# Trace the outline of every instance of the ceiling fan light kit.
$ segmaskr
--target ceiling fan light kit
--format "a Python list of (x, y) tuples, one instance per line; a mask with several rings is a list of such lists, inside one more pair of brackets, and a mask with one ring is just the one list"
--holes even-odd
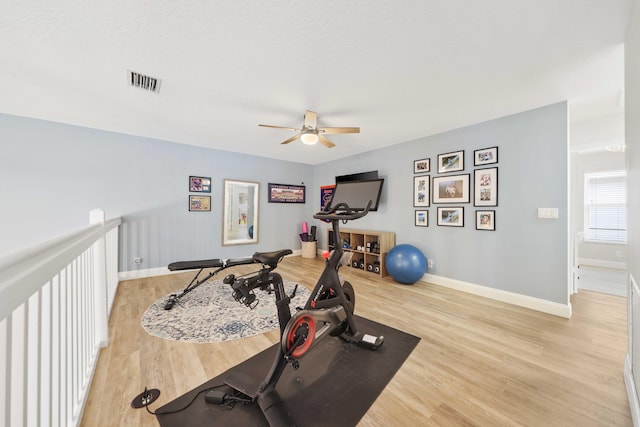
[(336, 145), (326, 137), (323, 134), (359, 133), (360, 131), (359, 127), (337, 127), (317, 128), (317, 113), (307, 110), (304, 116), (304, 123), (302, 128), (293, 128), (273, 125), (259, 124), (259, 126), (264, 127), (275, 128), (299, 132), (298, 134), (282, 142), (281, 144), (287, 144), (299, 138), (305, 145), (313, 145), (319, 142), (326, 146), (327, 148), (331, 148)]
[(319, 138), (317, 134), (314, 131), (304, 130), (301, 135), (300, 138), (303, 143), (307, 145), (313, 145), (317, 143)]

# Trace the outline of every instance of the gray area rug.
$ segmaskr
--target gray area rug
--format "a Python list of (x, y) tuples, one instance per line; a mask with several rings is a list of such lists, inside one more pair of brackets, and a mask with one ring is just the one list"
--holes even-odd
[[(255, 288), (255, 293), (259, 303), (253, 310), (234, 300), (231, 287), (220, 280), (212, 280), (201, 285), (186, 295), (170, 310), (163, 309), (169, 294), (153, 303), (142, 316), (141, 325), (148, 333), (158, 337), (182, 342), (201, 343), (212, 343), (254, 336), (279, 328), (274, 295)], [(311, 293), (300, 284), (290, 305), (292, 312), (298, 307), (303, 307)], [(285, 291), (289, 296), (297, 283), (285, 280)]]

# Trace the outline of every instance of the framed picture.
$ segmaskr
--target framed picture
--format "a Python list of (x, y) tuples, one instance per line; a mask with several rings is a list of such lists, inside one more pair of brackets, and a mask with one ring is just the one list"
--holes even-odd
[(434, 177), (433, 182), (433, 203), (468, 203), (470, 200), (470, 174), (462, 174), (460, 175), (453, 175), (441, 177)]
[(414, 177), (414, 196), (413, 207), (428, 207), (430, 204), (429, 194), (430, 194), (430, 175), (423, 175)]
[(479, 169), (474, 170), (474, 206), (498, 206), (498, 167), (493, 168)]
[(426, 210), (415, 210), (415, 226), (424, 227), (428, 227), (428, 211)]
[(474, 166), (479, 166), (498, 163), (498, 147), (491, 147), (489, 148), (480, 149), (474, 151)]
[(224, 179), (223, 194), (222, 223), (222, 246), (235, 245), (254, 244), (258, 243), (259, 233), (259, 208), (260, 182), (243, 181), (230, 179)]
[(438, 173), (445, 173), (464, 170), (464, 151), (459, 151), (443, 154), (438, 155)]
[(437, 207), (437, 225), (441, 226), (462, 227), (464, 226), (464, 207)]
[(268, 183), (268, 190), (269, 194), (268, 201), (270, 203), (305, 203), (305, 186), (299, 185), (289, 185)]
[(431, 159), (427, 158), (425, 159), (415, 160), (414, 163), (414, 174), (430, 172), (430, 160)]
[(476, 213), (476, 230), (482, 230), (495, 231), (495, 210), (477, 210)]
[(205, 196), (189, 195), (189, 211), (211, 211), (211, 196)]
[(211, 193), (211, 177), (189, 176), (189, 192), (198, 192)]

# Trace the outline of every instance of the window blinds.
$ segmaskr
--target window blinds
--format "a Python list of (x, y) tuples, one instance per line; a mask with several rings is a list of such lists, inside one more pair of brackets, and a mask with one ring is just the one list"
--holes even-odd
[(584, 200), (585, 212), (585, 240), (592, 241), (626, 243), (627, 239), (626, 194), (626, 171), (610, 171), (609, 172), (585, 173), (585, 196)]

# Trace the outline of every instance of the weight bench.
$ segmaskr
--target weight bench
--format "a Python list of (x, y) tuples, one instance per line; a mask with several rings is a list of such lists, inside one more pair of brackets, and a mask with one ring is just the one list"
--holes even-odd
[[(197, 269), (199, 270), (189, 284), (178, 294), (171, 294), (164, 306), (164, 310), (170, 310), (178, 300), (207, 281), (221, 271), (227, 268), (239, 265), (252, 264), (260, 261), (252, 258), (240, 258), (224, 260), (216, 259), (189, 261), (185, 261), (175, 262), (168, 265), (168, 270), (173, 271), (192, 270)], [(207, 276), (199, 280), (197, 279), (204, 270), (214, 268)]]

